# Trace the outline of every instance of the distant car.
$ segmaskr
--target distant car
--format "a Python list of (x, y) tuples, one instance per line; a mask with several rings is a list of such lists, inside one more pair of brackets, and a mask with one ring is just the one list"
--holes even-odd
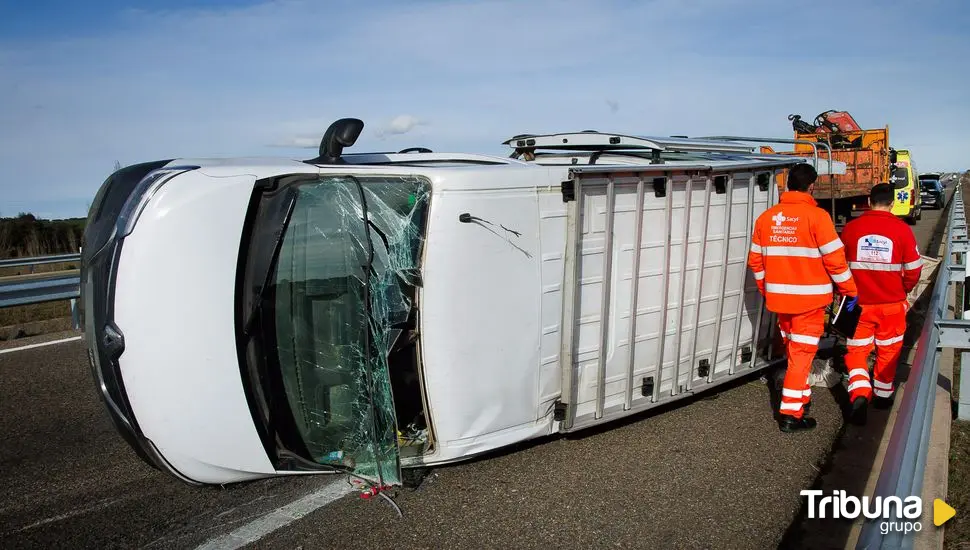
[(934, 209), (941, 209), (945, 203), (944, 192), (944, 187), (940, 180), (921, 180), (921, 203), (928, 208), (931, 204)]
[[(919, 174), (920, 186), (922, 188), (928, 185), (932, 182), (935, 182), (940, 188), (945, 189), (946, 187), (945, 181), (947, 177), (946, 173), (938, 172), (928, 172)], [(925, 195), (921, 192), (921, 196)]]

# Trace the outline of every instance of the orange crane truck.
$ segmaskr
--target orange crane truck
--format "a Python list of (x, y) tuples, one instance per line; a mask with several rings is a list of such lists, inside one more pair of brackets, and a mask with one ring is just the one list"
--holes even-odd
[[(889, 183), (896, 159), (896, 152), (889, 146), (888, 127), (863, 130), (849, 114), (843, 111), (827, 111), (817, 116), (812, 124), (802, 121), (800, 115), (788, 115), (793, 127), (795, 140), (827, 144), (832, 149), (832, 160), (846, 163), (845, 174), (833, 174), (820, 177), (814, 189), (813, 195), (822, 207), (834, 214), (836, 226), (841, 228), (852, 217), (868, 209), (868, 196), (871, 188), (878, 183)], [(816, 151), (809, 144), (795, 144), (793, 151), (775, 151), (769, 146), (761, 146), (762, 153), (769, 153), (813, 157)], [(819, 164), (827, 160), (828, 150), (820, 145), (817, 149)], [(779, 176), (780, 191), (784, 189), (784, 176)]]

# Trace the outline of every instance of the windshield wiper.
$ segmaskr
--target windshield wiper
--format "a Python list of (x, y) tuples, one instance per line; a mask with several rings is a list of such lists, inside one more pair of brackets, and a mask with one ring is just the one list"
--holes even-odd
[(284, 213), (274, 237), (271, 254), (264, 274), (262, 278), (262, 282), (254, 298), (254, 302), (249, 312), (243, 325), (245, 334), (250, 335), (253, 322), (257, 313), (261, 308), (266, 294), (269, 287), (271, 278), (282, 247), (282, 243), (290, 220), (292, 216), (297, 197), (297, 193), (291, 190), (287, 195)]

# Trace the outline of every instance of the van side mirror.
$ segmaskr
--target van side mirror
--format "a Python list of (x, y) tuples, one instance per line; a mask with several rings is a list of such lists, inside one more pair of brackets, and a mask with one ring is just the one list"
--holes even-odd
[(319, 148), (319, 157), (305, 162), (312, 164), (339, 164), (344, 148), (352, 146), (356, 141), (362, 132), (364, 125), (363, 121), (355, 118), (343, 118), (332, 123), (323, 136)]

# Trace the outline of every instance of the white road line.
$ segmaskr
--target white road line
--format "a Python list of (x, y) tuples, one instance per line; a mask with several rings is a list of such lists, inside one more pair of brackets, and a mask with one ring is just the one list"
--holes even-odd
[(209, 540), (195, 550), (235, 550), (257, 541), (276, 530), (287, 525), (328, 504), (352, 492), (354, 488), (345, 478), (330, 484), (315, 492), (266, 514), (244, 525), (225, 535)]
[(73, 337), (52, 341), (33, 344), (12, 348), (4, 349), (0, 349), (0, 354), (10, 353), (30, 349), (53, 345), (80, 340), (82, 336)]
[(80, 515), (100, 510), (108, 507), (117, 502), (123, 500), (119, 498), (111, 500), (104, 500), (94, 505), (87, 507), (74, 510), (67, 513), (41, 520), (21, 528), (16, 531), (17, 533), (33, 529), (39, 526), (45, 525), (50, 523), (57, 522)]

